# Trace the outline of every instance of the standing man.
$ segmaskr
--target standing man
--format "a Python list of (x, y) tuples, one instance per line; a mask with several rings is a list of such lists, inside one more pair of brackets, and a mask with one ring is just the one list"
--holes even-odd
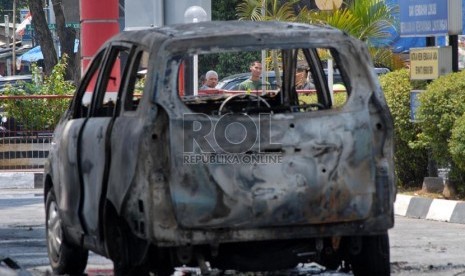
[[(257, 91), (262, 89), (262, 82), (261, 78), (262, 68), (261, 62), (257, 61), (253, 61), (250, 65), (249, 70), (250, 68), (251, 74), (250, 78), (240, 83), (238, 89), (240, 90), (253, 91), (251, 90)], [(266, 89), (268, 89), (270, 83), (266, 82), (265, 81)]]
[(311, 77), (309, 77), (309, 67), (306, 65), (302, 64), (298, 64), (297, 67), (296, 71), (295, 82), (296, 90), (306, 90), (315, 89), (315, 88), (314, 84), (310, 81)]
[(215, 71), (211, 70), (205, 74), (205, 84), (200, 87), (201, 90), (214, 89), (218, 83), (218, 75)]

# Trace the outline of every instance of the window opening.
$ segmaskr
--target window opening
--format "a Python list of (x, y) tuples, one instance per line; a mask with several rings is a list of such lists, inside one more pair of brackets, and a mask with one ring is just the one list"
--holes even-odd
[[(261, 60), (256, 58), (261, 56), (261, 49), (256, 51), (243, 51), (206, 54), (198, 54), (199, 87), (198, 95), (193, 95), (193, 87), (191, 63), (192, 56), (187, 55), (179, 59), (178, 76), (178, 93), (186, 105), (193, 111), (216, 115), (221, 115), (229, 113), (251, 114), (266, 113), (281, 113), (312, 112), (339, 107), (343, 105), (347, 99), (348, 87), (345, 82), (340, 69), (336, 50), (327, 48), (302, 48), (266, 49), (265, 72), (261, 70)], [(214, 76), (219, 80), (215, 86), (202, 84), (200, 79), (207, 79), (207, 75), (214, 71)], [(327, 69), (329, 63), (332, 70)], [(327, 80), (332, 80), (331, 85)]]

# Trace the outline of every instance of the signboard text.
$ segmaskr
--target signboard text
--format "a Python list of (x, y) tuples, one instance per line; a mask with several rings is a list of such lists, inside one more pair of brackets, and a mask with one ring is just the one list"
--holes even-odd
[(440, 0), (404, 0), (399, 1), (400, 11), (400, 22), (401, 20), (400, 32), (401, 36), (420, 36), (443, 35), (448, 33), (448, 1)]

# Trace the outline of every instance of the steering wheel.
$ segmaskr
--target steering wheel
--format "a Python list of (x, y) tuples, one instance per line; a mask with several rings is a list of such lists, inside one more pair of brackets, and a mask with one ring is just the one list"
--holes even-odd
[(264, 104), (266, 107), (271, 108), (270, 104), (263, 98), (260, 96), (253, 94), (248, 94), (244, 93), (242, 94), (235, 94), (230, 96), (225, 100), (223, 102), (220, 106), (218, 111), (218, 115), (221, 115), (223, 110), (227, 103), (233, 100), (233, 99), (241, 97), (241, 98), (250, 97), (254, 97)]

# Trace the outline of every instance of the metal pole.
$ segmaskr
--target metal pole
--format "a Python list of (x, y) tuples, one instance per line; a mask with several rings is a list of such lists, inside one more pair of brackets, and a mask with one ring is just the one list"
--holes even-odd
[[(193, 57), (193, 84), (194, 88), (193, 92), (194, 96), (197, 96), (198, 94), (198, 60), (198, 56), (196, 53)], [(199, 19), (195, 18), (194, 18), (193, 23), (197, 23)]]
[[(262, 50), (261, 56), (262, 70), (262, 94), (265, 94), (266, 87), (265, 82), (266, 84), (266, 78), (267, 74), (266, 69), (266, 50)], [(266, 0), (262, 0), (262, 5), (261, 10), (262, 20), (266, 19), (265, 18), (266, 6)]]
[(331, 58), (327, 61), (328, 79), (328, 86), (330, 94), (331, 101), (334, 105), (334, 91), (333, 86), (334, 82), (333, 75), (334, 77), (333, 63), (333, 59)]
[(9, 17), (8, 15), (4, 15), (5, 25), (5, 32), (6, 42), (7, 47), (9, 47)]
[[(8, 15), (4, 15), (5, 23), (5, 30), (6, 44), (8, 48), (10, 47), (9, 30), (9, 17)], [(11, 75), (11, 61), (8, 57), (7, 62), (7, 76)]]
[(459, 70), (459, 65), (458, 60), (459, 62), (458, 49), (458, 35), (450, 35), (449, 38), (449, 44), (452, 48), (452, 71), (454, 72), (458, 72)]
[(12, 75), (15, 75), (16, 71), (16, 0), (13, 0), (13, 38), (12, 59)]
[(83, 75), (92, 58), (99, 48), (106, 40), (120, 31), (118, 19), (119, 19), (118, 0), (102, 0), (98, 1), (92, 0), (80, 0), (80, 10), (81, 30), (80, 35), (81, 40), (80, 44), (81, 50), (81, 75)]

